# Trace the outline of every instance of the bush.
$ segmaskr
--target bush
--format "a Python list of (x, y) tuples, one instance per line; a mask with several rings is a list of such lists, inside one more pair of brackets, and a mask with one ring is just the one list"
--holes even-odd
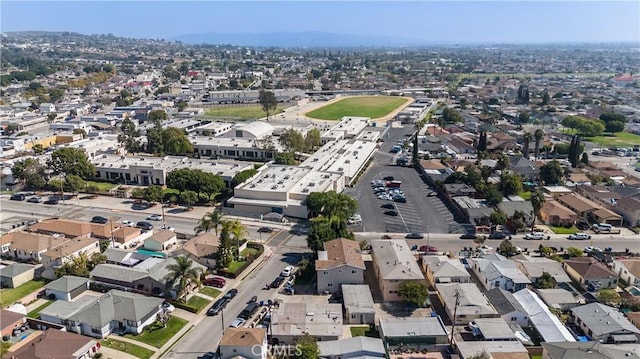
[(171, 303), (177, 308), (179, 308), (188, 311), (192, 313), (197, 313), (199, 309), (186, 303), (178, 302), (177, 301)]

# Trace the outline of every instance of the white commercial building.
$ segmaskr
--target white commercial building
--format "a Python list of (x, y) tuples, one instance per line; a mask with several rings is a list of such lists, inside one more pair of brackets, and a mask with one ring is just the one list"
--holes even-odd
[(345, 178), (345, 182), (349, 185), (353, 182), (359, 173), (364, 169), (366, 164), (376, 150), (378, 145), (374, 142), (355, 140), (339, 140), (328, 142), (322, 147), (302, 163), (299, 166), (306, 167), (321, 171), (340, 172), (344, 174)]
[(370, 118), (366, 117), (343, 117), (339, 123), (338, 123), (329, 130), (322, 134), (321, 139), (322, 143), (324, 144), (331, 141), (337, 141), (337, 140), (354, 138), (358, 135), (368, 126), (370, 122)]

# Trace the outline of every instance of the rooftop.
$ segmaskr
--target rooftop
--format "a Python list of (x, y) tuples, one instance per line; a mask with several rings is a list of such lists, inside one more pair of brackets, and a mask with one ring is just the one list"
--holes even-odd
[(276, 337), (280, 335), (298, 336), (306, 334), (313, 336), (333, 336), (340, 337), (343, 333), (343, 321), (342, 308), (341, 304), (311, 303), (282, 303), (272, 314), (272, 335)]
[(381, 335), (385, 337), (420, 337), (445, 336), (447, 335), (447, 331), (440, 317), (424, 317), (420, 318), (412, 317), (403, 317), (401, 318), (384, 318), (380, 320)]
[(316, 270), (322, 270), (331, 269), (343, 265), (347, 265), (365, 270), (365, 266), (360, 251), (359, 243), (357, 241), (341, 238), (329, 241), (324, 243), (324, 247), (325, 251), (318, 252), (318, 260), (315, 262)]
[(249, 347), (257, 345), (261, 345), (266, 340), (267, 332), (265, 328), (226, 328), (219, 343), (220, 346), (232, 346), (239, 347), (244, 346)]
[(405, 240), (373, 240), (371, 243), (375, 264), (378, 268), (381, 279), (388, 280), (423, 280), (424, 276), (417, 263), (415, 258)]
[(342, 291), (344, 307), (352, 312), (363, 313), (375, 313), (374, 303), (372, 295), (371, 288), (367, 285), (352, 285), (342, 284)]

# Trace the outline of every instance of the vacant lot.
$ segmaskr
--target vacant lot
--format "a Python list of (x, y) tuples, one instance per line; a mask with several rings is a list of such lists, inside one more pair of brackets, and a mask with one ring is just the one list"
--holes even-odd
[[(206, 110), (205, 115), (208, 116), (231, 117), (241, 119), (256, 119), (266, 117), (266, 113), (262, 110), (261, 106), (255, 105), (257, 106), (230, 107), (212, 108)], [(283, 112), (284, 107), (278, 105), (277, 109), (269, 116)]]
[(369, 117), (373, 119), (384, 117), (408, 101), (408, 99), (400, 97), (374, 96), (364, 96), (360, 97), (353, 97), (340, 100), (310, 112), (306, 113), (306, 116), (313, 118), (324, 120), (338, 120), (345, 116), (364, 117)]
[(640, 145), (640, 135), (636, 135), (628, 132), (619, 132), (612, 136), (605, 136), (589, 137), (585, 139), (587, 140), (604, 147), (631, 147), (635, 145)]

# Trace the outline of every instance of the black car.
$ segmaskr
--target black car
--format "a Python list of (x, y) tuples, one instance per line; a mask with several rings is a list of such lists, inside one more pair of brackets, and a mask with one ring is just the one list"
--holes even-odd
[(476, 234), (468, 233), (464, 234), (463, 233), (460, 237), (460, 239), (476, 239), (479, 237)]
[(141, 222), (137, 222), (136, 227), (145, 230), (151, 230), (153, 229), (153, 225), (152, 224), (148, 222), (140, 221)]
[(395, 177), (393, 176), (387, 176), (383, 178), (386, 181), (391, 181), (395, 180)]
[(425, 236), (421, 233), (416, 232), (412, 233), (408, 233), (405, 237), (407, 239), (423, 239), (424, 237)]
[(202, 355), (197, 357), (197, 359), (217, 359), (218, 357), (218, 355), (214, 352), (208, 352)]
[(15, 194), (10, 197), (10, 200), (17, 201), (24, 201), (26, 198), (27, 197), (23, 194)]
[(106, 218), (101, 216), (94, 216), (91, 221), (91, 223), (104, 224), (108, 223), (110, 221)]
[(234, 298), (237, 295), (238, 291), (238, 290), (234, 288), (230, 290), (224, 296), (230, 300)]
[(56, 205), (60, 202), (56, 199), (48, 199), (48, 200), (44, 202), (44, 204), (51, 205)]
[(218, 299), (209, 309), (208, 308), (207, 315), (212, 316), (219, 314), (220, 311), (228, 304), (229, 300), (229, 298), (225, 297)]
[(390, 216), (398, 216), (399, 214), (398, 212), (394, 210), (389, 210), (391, 211), (385, 211), (384, 214)]
[(395, 202), (402, 203), (407, 203), (407, 201), (405, 197), (395, 197), (397, 198), (393, 198), (394, 203)]
[(511, 236), (506, 234), (502, 232), (494, 232), (487, 237), (490, 239), (503, 239), (507, 238), (511, 239)]
[(381, 205), (381, 208), (395, 210), (396, 208), (397, 207), (393, 204), (391, 203), (388, 203)]
[(577, 223), (576, 226), (579, 230), (586, 230), (590, 228), (590, 226), (588, 222), (585, 221), (581, 221)]
[(260, 227), (258, 230), (259, 233), (272, 233), (273, 231), (274, 230), (270, 227)]
[(284, 278), (280, 277), (277, 277), (270, 285), (271, 288), (277, 288), (284, 282)]

